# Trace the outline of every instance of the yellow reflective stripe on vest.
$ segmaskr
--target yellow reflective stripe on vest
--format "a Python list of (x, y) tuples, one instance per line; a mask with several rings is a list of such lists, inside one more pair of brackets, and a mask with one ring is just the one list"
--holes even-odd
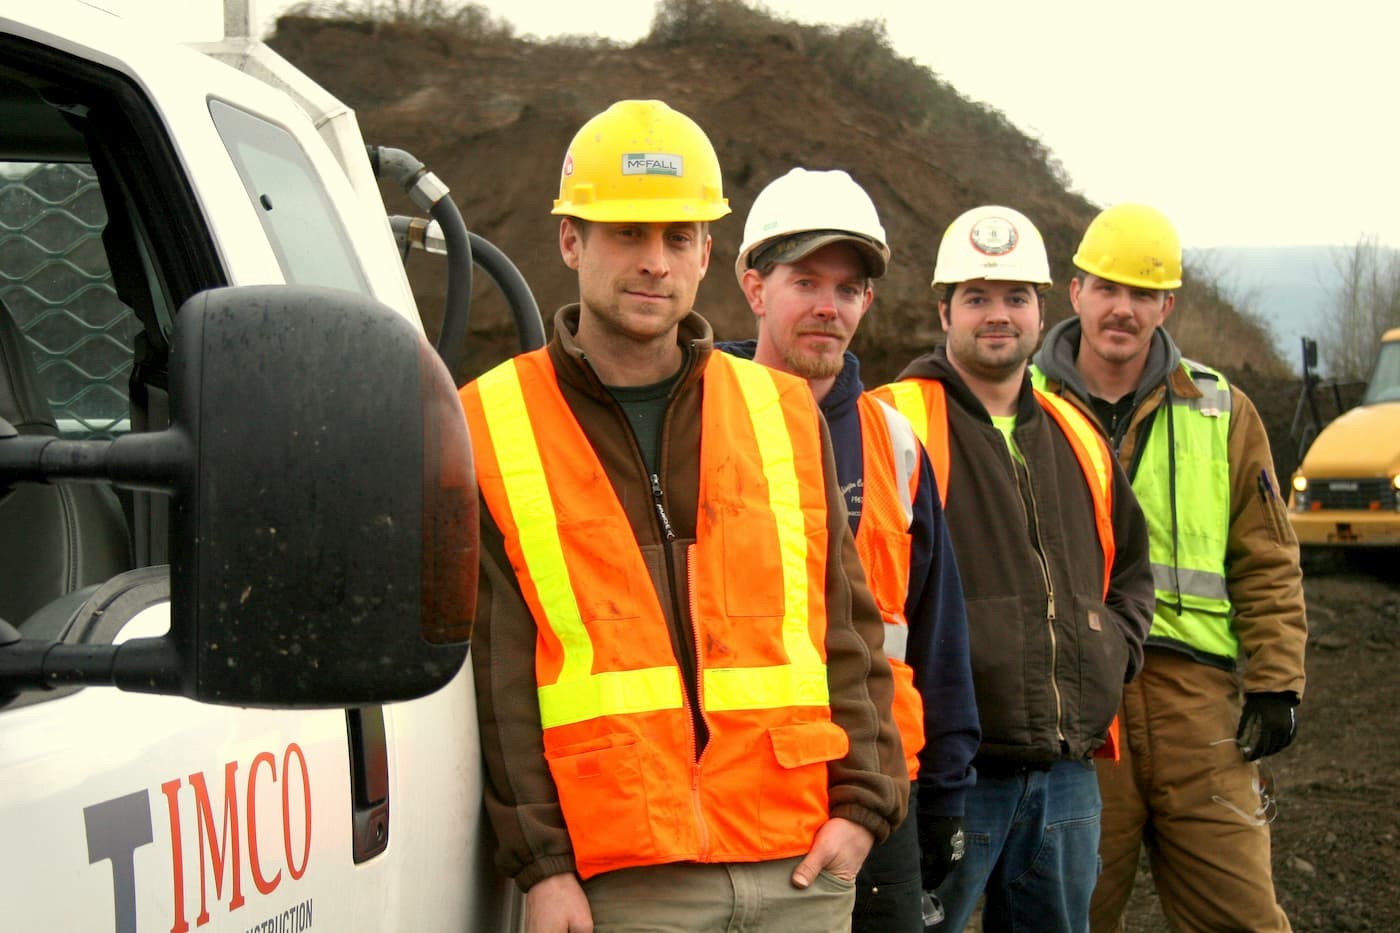
[(927, 437), (929, 416), (922, 388), (917, 383), (909, 381), (901, 381), (888, 384), (882, 388), (889, 393), (893, 406), (898, 411), (905, 416), (913, 428), (921, 444), (927, 445)]
[(1101, 435), (1076, 407), (1058, 396), (1043, 392), (1037, 392), (1037, 397), (1052, 405), (1062, 414), (1061, 424), (1071, 428), (1078, 436), (1089, 459), (1100, 491), (1107, 498), (1111, 498), (1112, 484), (1112, 470), (1108, 460), (1109, 453)]
[(810, 637), (807, 569), (808, 543), (794, 453), (777, 388), (767, 368), (756, 365), (733, 365), (729, 357), (719, 357), (727, 363), (745, 399), (769, 491), (769, 505), (775, 520), (783, 576), (784, 612), (781, 626), (783, 645), (789, 664), (759, 668), (708, 668), (704, 670), (704, 704), (707, 709), (727, 710), (829, 705), (826, 668)]
[(585, 721), (597, 717), (681, 708), (683, 702), (677, 668), (667, 667), (608, 672), (565, 677), (563, 671), (555, 683), (537, 687), (542, 726), (548, 728)]
[(1107, 599), (1116, 553), (1116, 544), (1112, 521), (1112, 485), (1113, 479), (1111, 457), (1106, 442), (1095, 427), (1077, 407), (1057, 396), (1033, 388), (1034, 395), (1044, 411), (1056, 422), (1068, 440), (1091, 492), (1096, 524), (1104, 560), (1102, 599)]
[[(510, 510), (516, 521), (521, 547), (549, 626), (563, 646), (564, 662), (555, 683), (538, 688), (542, 726), (549, 728), (602, 716), (679, 708), (683, 701), (676, 669), (671, 667), (592, 674), (594, 652), (567, 572), (553, 504), (521, 388), (518, 371), (513, 362), (491, 370), (477, 380), (483, 413), (488, 425)], [(518, 516), (531, 517), (522, 523)]]
[[(946, 390), (940, 380), (903, 380), (888, 384), (873, 391), (874, 396), (888, 402), (909, 421), (919, 441), (926, 449), (935, 479), (941, 504), (946, 511), (948, 504), (948, 492), (950, 469), (950, 453), (947, 441)], [(937, 421), (936, 434), (929, 429)], [(931, 436), (936, 442), (930, 446)]]

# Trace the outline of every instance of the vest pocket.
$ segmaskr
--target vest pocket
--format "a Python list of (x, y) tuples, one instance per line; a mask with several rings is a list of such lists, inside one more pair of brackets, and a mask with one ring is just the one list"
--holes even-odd
[(794, 769), (838, 759), (846, 755), (849, 750), (849, 737), (841, 727), (830, 721), (820, 720), (772, 727), (768, 731), (777, 762), (785, 769)]
[(599, 865), (620, 859), (634, 865), (646, 861), (657, 851), (649, 815), (646, 772), (643, 760), (648, 753), (633, 734), (613, 733), (585, 741), (546, 750), (545, 755), (582, 872), (595, 873)]
[[(808, 847), (813, 836), (825, 819), (829, 809), (829, 786), (828, 763), (843, 757), (849, 752), (850, 738), (841, 727), (828, 720), (816, 720), (769, 727), (767, 731), (777, 766), (770, 763), (753, 773), (759, 788), (757, 826), (762, 828), (763, 841), (771, 850), (795, 853)], [(756, 756), (755, 764), (762, 760)]]
[(912, 536), (906, 532), (881, 529), (872, 529), (864, 533), (872, 536), (869, 547), (860, 548), (861, 540), (857, 540), (863, 567), (866, 571), (867, 583), (881, 612), (886, 616), (903, 616), (907, 592)]
[[(785, 608), (783, 587), (785, 578), (775, 521), (771, 512), (735, 507), (730, 511), (722, 512), (716, 526), (722, 534), (723, 584), (726, 613), (732, 617), (757, 617), (782, 618)], [(806, 585), (802, 579), (797, 585)]]
[(581, 581), (583, 585), (571, 586), (583, 623), (636, 619), (639, 615), (638, 601), (633, 586), (633, 578), (648, 579), (635, 537), (622, 518), (601, 517), (562, 523), (558, 526), (558, 535), (568, 562), (568, 573), (571, 580)]
[(1284, 499), (1271, 494), (1266, 496), (1261, 496), (1261, 504), (1264, 524), (1270, 538), (1275, 545), (1282, 546), (1295, 544), (1293, 533), (1288, 521)]

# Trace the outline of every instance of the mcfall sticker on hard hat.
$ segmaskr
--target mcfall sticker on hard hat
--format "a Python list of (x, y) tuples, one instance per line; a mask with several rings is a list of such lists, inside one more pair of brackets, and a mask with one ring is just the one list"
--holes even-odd
[(679, 177), (683, 176), (683, 158), (677, 154), (653, 153), (628, 153), (623, 155), (622, 175), (665, 175)]
[(999, 256), (1010, 252), (1017, 246), (1018, 234), (1013, 224), (1004, 218), (990, 217), (981, 220), (974, 225), (970, 232), (970, 242), (979, 252), (991, 256)]

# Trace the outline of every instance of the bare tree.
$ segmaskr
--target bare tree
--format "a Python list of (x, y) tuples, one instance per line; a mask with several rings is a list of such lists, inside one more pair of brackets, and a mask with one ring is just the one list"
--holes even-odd
[(1339, 380), (1363, 380), (1368, 377), (1378, 352), (1380, 335), (1387, 329), (1400, 326), (1400, 251), (1381, 245), (1375, 235), (1362, 235), (1353, 247), (1336, 249), (1332, 255), (1338, 283), (1331, 314), (1319, 340), (1320, 351), (1329, 371)]

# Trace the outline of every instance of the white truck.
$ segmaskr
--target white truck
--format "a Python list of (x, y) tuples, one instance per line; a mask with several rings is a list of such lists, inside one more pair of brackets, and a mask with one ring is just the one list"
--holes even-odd
[[(234, 35), (201, 49), (179, 44), (107, 10), (105, 0), (0, 0), (0, 788), (0, 928), (7, 932), (105, 931), (511, 930), (520, 923), (520, 897), (492, 868), (469, 665), (465, 665), (475, 593), (476, 497), (468, 437), (448, 370), (428, 343), (401, 262), (404, 241), (433, 242), (439, 228), (389, 220), (352, 113), (256, 41)], [(433, 176), (396, 149), (373, 152), (434, 217), (450, 200)], [(529, 296), (507, 261), (476, 239), (479, 263), (510, 293)], [(441, 235), (450, 245), (468, 240), (459, 220)], [(454, 340), (466, 331), (460, 308), (448, 313)]]

